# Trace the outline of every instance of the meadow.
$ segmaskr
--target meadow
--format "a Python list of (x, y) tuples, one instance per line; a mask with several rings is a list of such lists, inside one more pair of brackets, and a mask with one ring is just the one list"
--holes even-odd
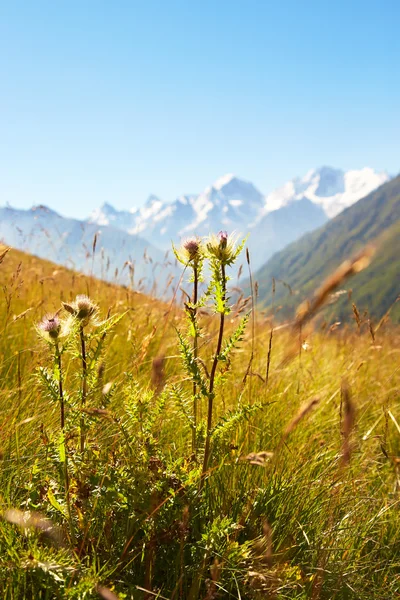
[(238, 267), (246, 275), (246, 252), (230, 257), (218, 253), (226, 240), (214, 239), (214, 286), (207, 295), (196, 294), (196, 275), (190, 284), (186, 267), (175, 301), (163, 302), (121, 286), (79, 274), (15, 250), (0, 249), (1, 302), (0, 319), (0, 593), (4, 600), (70, 598), (211, 600), (216, 598), (257, 599), (392, 599), (400, 596), (400, 331), (388, 318), (374, 325), (348, 301), (348, 323), (325, 319), (319, 307), (295, 326), (279, 322), (279, 305), (251, 310), (255, 299), (227, 292), (224, 260), (231, 275), (230, 287), (239, 288)]

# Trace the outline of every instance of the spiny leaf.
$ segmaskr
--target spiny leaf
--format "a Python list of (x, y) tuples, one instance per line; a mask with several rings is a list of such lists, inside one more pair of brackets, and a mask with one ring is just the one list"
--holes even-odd
[(250, 317), (250, 311), (242, 318), (236, 330), (225, 344), (224, 348), (218, 357), (218, 360), (223, 361), (227, 361), (231, 352), (232, 352), (243, 339), (245, 330)]
[(194, 358), (193, 350), (189, 344), (178, 329), (177, 332), (179, 343), (182, 358), (185, 369), (189, 376), (198, 386), (203, 396), (208, 396), (208, 391), (206, 383), (200, 370), (198, 362)]
[(191, 404), (191, 398), (189, 398), (187, 394), (185, 394), (181, 387), (176, 385), (171, 385), (171, 397), (176, 403), (179, 407), (181, 412), (187, 421), (190, 427), (194, 428), (195, 425), (193, 416), (190, 413), (191, 407), (190, 402)]

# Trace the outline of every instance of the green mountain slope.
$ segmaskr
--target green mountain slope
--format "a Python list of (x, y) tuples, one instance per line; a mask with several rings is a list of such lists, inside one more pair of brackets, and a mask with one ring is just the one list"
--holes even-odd
[[(319, 287), (323, 280), (346, 259), (352, 256), (369, 243), (377, 244), (378, 251), (368, 268), (343, 285), (353, 290), (353, 299), (361, 311), (367, 309), (374, 318), (379, 318), (384, 315), (400, 293), (400, 176), (398, 176), (338, 215), (327, 224), (288, 246), (282, 251), (274, 255), (254, 276), (259, 286), (259, 299), (264, 305), (272, 303), (272, 279), (283, 281), (291, 286), (295, 293), (290, 295), (287, 287), (277, 283), (274, 303), (282, 305), (282, 316), (288, 317), (303, 299), (311, 296), (315, 289)], [(341, 319), (351, 314), (351, 305), (344, 294), (342, 300), (329, 309), (331, 314)], [(391, 315), (395, 321), (400, 322), (400, 302), (394, 308)]]

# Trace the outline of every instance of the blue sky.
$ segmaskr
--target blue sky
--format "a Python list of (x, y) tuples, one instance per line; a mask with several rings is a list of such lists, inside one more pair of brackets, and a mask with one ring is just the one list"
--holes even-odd
[(66, 215), (82, 218), (105, 201), (121, 209), (141, 205), (152, 192), (169, 201), (181, 194), (198, 192), (225, 173), (232, 172), (253, 182), (265, 194), (288, 179), (324, 164), (346, 169), (370, 166), (396, 174), (400, 169), (400, 37), (398, 31), (400, 4), (397, 0), (262, 0), (108, 1), (98, 0), (7, 1), (0, 3), (0, 203), (25, 208), (42, 202)]

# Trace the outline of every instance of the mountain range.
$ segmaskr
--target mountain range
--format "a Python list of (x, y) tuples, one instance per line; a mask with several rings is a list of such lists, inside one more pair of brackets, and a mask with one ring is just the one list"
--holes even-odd
[(0, 240), (15, 248), (87, 274), (92, 274), (102, 279), (130, 285), (149, 293), (157, 282), (157, 295), (162, 295), (163, 289), (170, 275), (177, 272), (173, 265), (166, 260), (165, 253), (138, 236), (132, 235), (110, 226), (100, 226), (96, 224), (63, 217), (43, 205), (27, 210), (18, 210), (8, 207), (0, 208)]
[(38, 206), (28, 210), (18, 210), (8, 207), (0, 208), (0, 240), (19, 249), (107, 280), (116, 280), (124, 284), (132, 284), (147, 292), (153, 290), (156, 281), (159, 295), (171, 277), (178, 277), (179, 269), (167, 258), (172, 242), (179, 244), (180, 239), (195, 234), (202, 236), (219, 230), (236, 231), (243, 235), (250, 234), (248, 241), (253, 269), (258, 269), (273, 255), (304, 234), (322, 226), (344, 209), (390, 179), (387, 173), (379, 173), (370, 168), (345, 172), (331, 167), (322, 167), (308, 172), (304, 177), (293, 179), (271, 193), (265, 196), (251, 183), (230, 175), (225, 175), (199, 194), (181, 196), (173, 202), (165, 202), (151, 195), (143, 207), (129, 211), (118, 210), (108, 203), (96, 210), (84, 221), (63, 217), (45, 206)]
[(244, 235), (250, 234), (248, 244), (253, 256), (253, 266), (257, 268), (276, 252), (305, 233), (318, 227), (389, 179), (388, 173), (379, 173), (370, 168), (346, 172), (326, 166), (308, 172), (304, 177), (294, 179), (265, 196), (251, 183), (230, 174), (220, 178), (200, 194), (181, 196), (171, 203), (163, 201), (152, 194), (142, 208), (119, 211), (109, 204), (105, 204), (90, 215), (89, 222), (117, 227), (129, 233), (139, 235), (153, 242), (160, 248), (166, 250), (170, 248), (171, 242), (195, 234), (202, 236), (220, 230), (236, 231)]
[[(382, 318), (392, 306), (391, 317), (394, 321), (400, 322), (400, 302), (396, 302), (400, 292), (400, 175), (383, 185), (342, 212), (322, 227), (304, 236), (273, 256), (264, 266), (255, 273), (254, 278), (258, 283), (259, 298), (264, 305), (280, 306), (281, 316), (288, 317), (294, 314), (294, 309), (306, 298), (310, 298), (325, 278), (331, 274), (343, 261), (353, 256), (369, 243), (376, 246), (377, 252), (370, 265), (348, 282), (342, 283), (343, 287), (352, 290), (350, 301), (344, 290), (339, 291), (337, 302), (328, 306), (327, 313), (333, 320), (348, 319), (352, 312), (353, 301), (362, 315), (365, 310), (376, 320)], [(275, 294), (272, 293), (272, 278), (276, 281)]]

